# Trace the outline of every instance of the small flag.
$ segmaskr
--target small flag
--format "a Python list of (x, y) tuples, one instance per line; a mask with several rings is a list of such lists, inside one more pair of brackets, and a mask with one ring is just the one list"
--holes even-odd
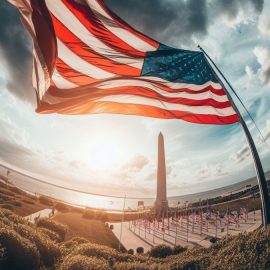
[(42, 113), (77, 114), (98, 114), (103, 113), (136, 115), (159, 118), (176, 119), (182, 119), (189, 122), (205, 124), (231, 124), (239, 121), (238, 117), (229, 100), (202, 52), (171, 48), (152, 39), (137, 31), (126, 23), (110, 10), (106, 6), (102, 0), (8, 0), (21, 11), (23, 23), (33, 38), (33, 83), (37, 96), (37, 112)]

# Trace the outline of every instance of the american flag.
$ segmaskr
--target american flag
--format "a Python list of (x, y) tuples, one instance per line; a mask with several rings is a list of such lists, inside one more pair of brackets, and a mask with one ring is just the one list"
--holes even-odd
[(95, 114), (104, 113), (136, 115), (159, 118), (182, 119), (189, 122), (205, 124), (231, 124), (239, 121), (238, 117), (221, 85), (202, 52), (171, 48), (152, 39), (137, 31), (121, 19), (109, 9), (102, 0), (8, 0), (19, 9), (24, 24), (33, 38), (33, 83), (37, 96), (37, 112), (44, 113), (77, 114)]

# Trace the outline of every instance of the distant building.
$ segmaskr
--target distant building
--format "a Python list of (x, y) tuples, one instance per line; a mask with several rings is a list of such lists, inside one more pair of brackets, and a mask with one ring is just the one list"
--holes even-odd
[(157, 189), (155, 205), (155, 212), (157, 217), (159, 218), (166, 217), (168, 212), (168, 202), (167, 198), (166, 179), (166, 168), (165, 157), (164, 142), (164, 138), (161, 132), (160, 131), (158, 138), (158, 157), (157, 178)]

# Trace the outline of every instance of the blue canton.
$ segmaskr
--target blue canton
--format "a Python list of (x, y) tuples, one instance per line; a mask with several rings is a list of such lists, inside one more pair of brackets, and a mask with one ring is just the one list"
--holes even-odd
[(201, 85), (209, 81), (218, 82), (215, 76), (209, 66), (202, 52), (191, 51), (171, 48), (165, 45), (161, 44), (157, 51), (148, 52), (144, 61), (144, 65), (140, 76), (153, 76), (161, 78), (172, 82), (189, 83)]

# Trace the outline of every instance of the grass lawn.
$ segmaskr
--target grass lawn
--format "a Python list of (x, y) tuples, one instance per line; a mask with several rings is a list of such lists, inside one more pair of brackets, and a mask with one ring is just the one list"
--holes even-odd
[(118, 240), (110, 229), (105, 227), (104, 222), (97, 220), (91, 220), (83, 218), (81, 213), (67, 212), (69, 213), (58, 213), (53, 219), (58, 222), (68, 226), (68, 231), (66, 235), (66, 241), (74, 237), (83, 237), (94, 243), (100, 244), (108, 246), (115, 248), (118, 248)]

